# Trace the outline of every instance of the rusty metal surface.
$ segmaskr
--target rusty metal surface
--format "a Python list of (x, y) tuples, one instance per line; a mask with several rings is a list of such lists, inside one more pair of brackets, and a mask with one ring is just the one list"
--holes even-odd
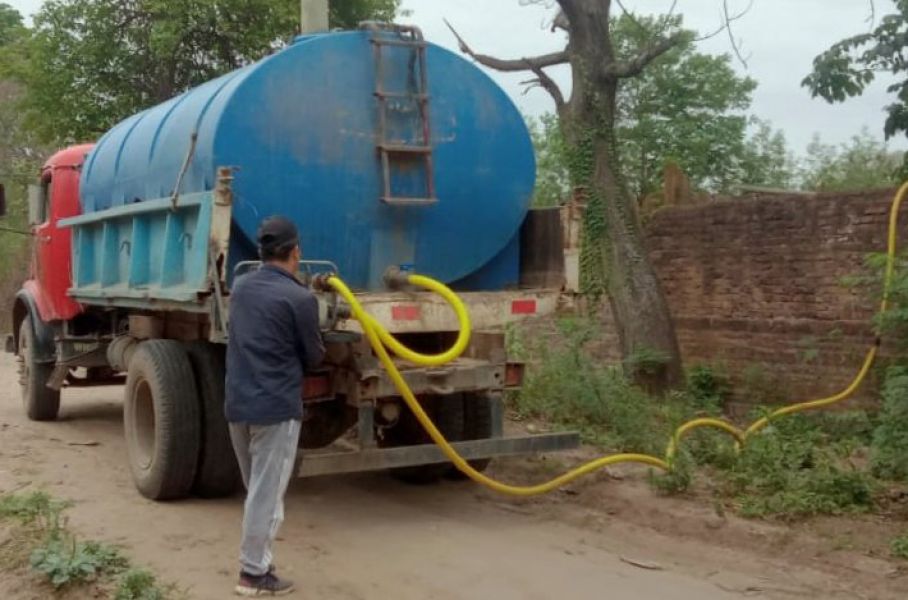
[[(505, 366), (492, 364), (487, 361), (461, 358), (442, 367), (427, 368), (414, 366), (401, 360), (395, 361), (408, 385), (415, 394), (450, 395), (458, 392), (500, 389), (504, 386)], [(362, 380), (373, 380), (369, 385), (369, 392), (376, 398), (399, 396), (397, 389), (381, 370), (361, 373)]]
[(520, 259), (520, 286), (530, 287), (563, 289), (565, 282), (565, 252), (563, 234), (562, 209), (558, 207), (530, 210), (521, 228), (520, 237), (521, 254)]
[[(447, 462), (447, 458), (435, 444), (380, 449), (376, 448), (360, 451), (339, 451), (335, 448), (322, 451), (310, 451), (300, 455), (296, 476), (302, 477), (375, 470)], [(452, 443), (457, 452), (466, 459), (474, 459), (566, 450), (578, 447), (580, 443), (579, 433), (553, 433), (533, 436), (498, 438)]]

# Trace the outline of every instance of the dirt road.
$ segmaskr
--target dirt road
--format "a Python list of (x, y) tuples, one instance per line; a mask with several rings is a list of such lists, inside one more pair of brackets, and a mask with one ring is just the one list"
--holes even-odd
[[(298, 598), (354, 600), (497, 599), (620, 599), (707, 600), (756, 596), (763, 598), (904, 598), (908, 581), (885, 560), (835, 555), (822, 562), (810, 555), (794, 561), (786, 529), (742, 522), (711, 524), (709, 511), (682, 504), (680, 511), (667, 511), (675, 501), (656, 497), (634, 477), (622, 482), (604, 476), (573, 491), (537, 501), (517, 503), (486, 492), (469, 483), (449, 483), (428, 487), (409, 487), (377, 474), (295, 481), (287, 495), (286, 518), (276, 550), (278, 568), (299, 583)], [(167, 504), (146, 501), (134, 490), (126, 464), (121, 422), (120, 387), (65, 391), (60, 422), (29, 423), (21, 412), (13, 358), (3, 354), (0, 358), (0, 492), (35, 486), (76, 502), (70, 513), (72, 527), (84, 536), (123, 545), (136, 562), (152, 567), (164, 578), (186, 588), (193, 599), (231, 598), (242, 498), (213, 501), (194, 500)], [(0, 572), (0, 598), (39, 598), (44, 592), (27, 592)], [(520, 478), (541, 467), (521, 461), (496, 466), (499, 474)], [(749, 549), (731, 543), (737, 529), (768, 544)], [(660, 567), (651, 571), (632, 562)]]

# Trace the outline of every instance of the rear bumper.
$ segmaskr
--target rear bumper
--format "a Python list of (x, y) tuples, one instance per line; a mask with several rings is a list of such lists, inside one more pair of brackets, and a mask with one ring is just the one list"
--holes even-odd
[[(377, 470), (449, 462), (441, 450), (436, 444), (423, 445), (342, 451), (333, 448), (320, 451), (307, 451), (298, 458), (297, 476), (302, 477)], [(579, 433), (553, 433), (530, 436), (494, 438), (462, 442), (456, 442), (451, 444), (463, 458), (469, 460), (495, 457), (567, 450), (578, 447), (580, 443)]]
[[(502, 390), (505, 386), (505, 364), (493, 364), (487, 361), (461, 358), (440, 367), (414, 367), (398, 360), (398, 366), (411, 391), (417, 395), (425, 394), (446, 395), (455, 393), (488, 390)], [(359, 392), (355, 398), (383, 398), (400, 396), (400, 392), (382, 368), (369, 370), (357, 375), (350, 375), (359, 381), (348, 383), (347, 390), (353, 385), (357, 385)]]

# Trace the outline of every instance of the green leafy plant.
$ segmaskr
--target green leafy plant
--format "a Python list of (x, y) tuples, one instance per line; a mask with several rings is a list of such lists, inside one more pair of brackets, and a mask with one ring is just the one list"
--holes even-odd
[(0, 541), (0, 569), (18, 568), (28, 565), (43, 576), (57, 591), (72, 585), (98, 582), (103, 589), (116, 578), (115, 600), (168, 600), (174, 597), (172, 586), (161, 587), (149, 571), (131, 568), (128, 560), (116, 547), (95, 541), (80, 541), (68, 530), (64, 512), (70, 503), (53, 498), (45, 492), (38, 491), (24, 494), (0, 494), (0, 524), (4, 525), (4, 535)]
[(724, 367), (701, 364), (697, 364), (687, 370), (687, 391), (694, 400), (703, 405), (704, 409), (714, 411), (725, 403), (731, 395), (732, 388), (729, 377)]
[[(699, 414), (719, 414), (719, 403), (713, 393), (672, 392), (663, 398), (655, 398), (630, 382), (619, 367), (606, 365), (592, 356), (588, 348), (599, 328), (588, 319), (560, 319), (556, 336), (527, 340), (525, 345), (529, 366), (524, 386), (514, 399), (515, 409), (524, 415), (542, 418), (562, 427), (579, 430), (585, 441), (613, 450), (633, 452), (645, 452), (661, 456), (673, 429), (685, 420)], [(700, 385), (706, 386), (705, 376), (700, 375)], [(718, 389), (722, 387), (717, 381), (712, 384)]]
[(129, 565), (117, 548), (96, 542), (78, 542), (72, 535), (52, 535), (44, 544), (33, 551), (30, 558), (31, 566), (37, 571), (45, 575), (51, 584), (58, 589), (69, 584), (93, 581), (103, 575), (109, 575), (121, 572)]
[(741, 397), (749, 403), (755, 405), (769, 405), (781, 403), (784, 399), (784, 387), (778, 382), (778, 376), (761, 364), (751, 364), (743, 369), (739, 393)]
[(892, 480), (908, 480), (908, 367), (891, 367), (887, 371), (883, 389), (883, 404), (879, 419), (879, 424), (873, 434), (871, 450), (871, 463), (874, 474), (880, 477)]
[(868, 473), (855, 469), (848, 464), (848, 459), (854, 447), (852, 443), (834, 441), (808, 417), (797, 415), (776, 420), (760, 434), (751, 437), (731, 468), (722, 475), (726, 486), (726, 493), (736, 498), (744, 516), (775, 516), (788, 519), (824, 514), (836, 514), (867, 511), (873, 507), (876, 484)]
[(60, 528), (62, 512), (69, 507), (70, 503), (54, 499), (46, 493), (41, 491), (37, 491), (26, 494), (7, 494), (0, 497), (0, 518), (12, 518), (24, 525), (30, 525), (53, 532)]
[(893, 539), (890, 544), (890, 548), (892, 555), (899, 558), (908, 559), (908, 533), (905, 534)]
[(146, 570), (133, 568), (125, 572), (119, 577), (117, 586), (114, 596), (114, 600), (166, 600), (168, 595), (166, 590), (162, 589), (158, 584), (156, 577), (150, 572)]

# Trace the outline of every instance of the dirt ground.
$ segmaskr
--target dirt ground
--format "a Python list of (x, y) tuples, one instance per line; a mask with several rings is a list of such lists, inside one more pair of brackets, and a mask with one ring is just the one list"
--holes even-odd
[[(739, 598), (903, 599), (908, 596), (908, 563), (886, 560), (866, 539), (894, 534), (885, 522), (873, 519), (816, 521), (794, 528), (720, 515), (707, 501), (659, 497), (650, 490), (639, 470), (611, 472), (542, 499), (517, 501), (490, 493), (470, 483), (449, 482), (427, 487), (406, 486), (378, 473), (294, 481), (288, 494), (285, 520), (276, 549), (277, 568), (299, 584), (295, 598), (340, 600), (587, 599), (626, 599), (703, 600)], [(165, 581), (175, 582), (194, 599), (229, 599), (234, 581), (242, 498), (156, 503), (141, 498), (133, 487), (126, 463), (121, 421), (120, 387), (65, 391), (60, 422), (29, 423), (21, 412), (13, 358), (4, 354), (0, 358), (0, 493), (23, 488), (42, 488), (76, 503), (69, 512), (71, 527), (82, 536), (122, 545), (137, 564), (153, 568)], [(494, 474), (518, 481), (537, 479), (578, 457), (512, 460), (492, 466)], [(52, 597), (51, 592), (25, 575), (0, 572), (0, 598), (18, 600)], [(77, 593), (67, 598), (92, 597)]]

